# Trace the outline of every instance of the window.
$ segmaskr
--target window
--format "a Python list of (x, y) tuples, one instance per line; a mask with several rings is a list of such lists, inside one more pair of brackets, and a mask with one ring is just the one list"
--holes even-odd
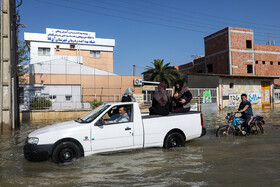
[(50, 95), (49, 98), (52, 102), (56, 101), (56, 95)]
[(38, 55), (41, 56), (49, 56), (50, 54), (50, 48), (38, 48)]
[(100, 58), (100, 51), (90, 51), (90, 57), (96, 58)]
[(70, 95), (66, 95), (65, 97), (66, 101), (71, 101), (72, 100), (72, 96)]
[(202, 73), (202, 70), (198, 70), (197, 73)]
[(252, 47), (252, 41), (250, 40), (246, 40), (246, 47), (249, 49), (253, 48)]
[(265, 64), (265, 61), (262, 61), (262, 64)]
[(70, 49), (75, 49), (75, 45), (74, 44), (70, 44)]
[(273, 65), (273, 61), (270, 61), (270, 65)]
[(252, 65), (247, 65), (247, 73), (252, 73)]
[(258, 61), (254, 62), (257, 64), (258, 64)]
[(60, 50), (60, 46), (58, 45), (56, 45), (56, 51), (59, 51)]
[(133, 122), (132, 116), (132, 105), (118, 105), (120, 106), (115, 106), (110, 109), (102, 118), (104, 122), (103, 124), (107, 124), (107, 125), (119, 123), (132, 122)]
[(229, 86), (231, 88), (235, 87), (234, 86), (234, 83), (230, 83)]
[(213, 64), (209, 64), (207, 65), (208, 73), (214, 72), (213, 71)]

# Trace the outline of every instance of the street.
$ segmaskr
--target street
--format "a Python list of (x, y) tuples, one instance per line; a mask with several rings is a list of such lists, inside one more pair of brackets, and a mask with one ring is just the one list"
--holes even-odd
[(204, 123), (207, 129), (207, 134), (203, 137), (186, 143), (186, 147), (169, 150), (155, 148), (129, 151), (125, 152), (96, 155), (82, 158), (69, 165), (56, 165), (50, 161), (42, 162), (30, 162), (24, 159), (22, 150), (26, 136), (31, 131), (54, 122), (39, 122), (25, 123), (21, 125), (21, 129), (14, 132), (1, 134), (0, 153), (0, 174), (1, 178), (0, 186), (100, 186), (130, 186), (134, 185), (139, 186), (275, 186), (279, 185), (280, 179), (280, 110), (276, 109), (272, 111), (270, 110), (254, 110), (254, 115), (263, 115), (266, 122), (264, 129), (265, 135), (253, 135), (246, 137), (240, 136), (224, 138), (216, 138), (215, 131), (219, 125), (226, 122), (225, 116), (228, 111), (210, 114), (204, 114)]

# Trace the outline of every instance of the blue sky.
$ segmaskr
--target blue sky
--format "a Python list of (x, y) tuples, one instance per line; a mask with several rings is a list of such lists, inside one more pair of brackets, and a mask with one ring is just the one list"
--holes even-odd
[(204, 55), (204, 37), (226, 27), (237, 27), (254, 29), (255, 44), (264, 44), (269, 40), (275, 40), (276, 45), (280, 45), (280, 28), (279, 13), (280, 1), (274, 0), (237, 0), (233, 1), (217, 0), (147, 0), (24, 0), (20, 9), (21, 23), (27, 26), (21, 30), (20, 37), (23, 38), (23, 32), (45, 33), (45, 28), (53, 28), (96, 32), (96, 38), (111, 38), (116, 40), (116, 45), (114, 49), (114, 72), (120, 75), (133, 75), (133, 65), (136, 65), (136, 75), (140, 75), (147, 66), (151, 66), (152, 59), (164, 59), (165, 63), (169, 62), (173, 65), (180, 65), (193, 61), (192, 55)]

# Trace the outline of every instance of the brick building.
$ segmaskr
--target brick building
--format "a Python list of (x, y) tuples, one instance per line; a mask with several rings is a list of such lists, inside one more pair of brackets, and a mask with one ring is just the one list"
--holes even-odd
[[(254, 34), (253, 30), (249, 29), (237, 28), (232, 27), (228, 27), (224, 29), (205, 37), (204, 39), (205, 47), (205, 57), (199, 58), (194, 60), (194, 61), (177, 67), (180, 72), (197, 73), (221, 74), (230, 75), (240, 75), (265, 76), (269, 76), (280, 77), (280, 46), (263, 45), (255, 44), (254, 41)], [(280, 78), (274, 80), (274, 84), (280, 86)]]

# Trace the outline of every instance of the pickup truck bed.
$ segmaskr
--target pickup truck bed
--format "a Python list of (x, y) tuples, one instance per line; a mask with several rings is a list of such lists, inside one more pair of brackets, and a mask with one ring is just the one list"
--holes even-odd
[(158, 115), (150, 115), (147, 113), (142, 113), (142, 119), (156, 118), (158, 117), (162, 118), (163, 117), (170, 117), (174, 116), (187, 115), (196, 114), (200, 114), (200, 112), (192, 111), (191, 111), (187, 113), (170, 113), (170, 114), (166, 116)]

